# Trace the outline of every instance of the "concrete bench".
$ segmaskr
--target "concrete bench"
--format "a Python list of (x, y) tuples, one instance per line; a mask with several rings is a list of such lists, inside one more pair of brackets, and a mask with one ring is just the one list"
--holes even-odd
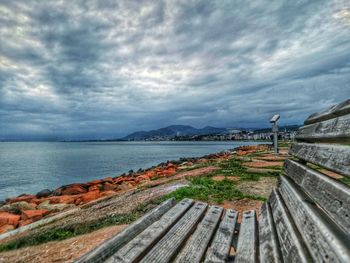
[(285, 173), (280, 178), (279, 183), (261, 209), (258, 222), (255, 210), (243, 212), (241, 225), (237, 223), (238, 212), (187, 199), (177, 203), (172, 199), (166, 201), (129, 226), (119, 234), (82, 257), (76, 262), (191, 262), (228, 262), (231, 248), (235, 248), (234, 262), (350, 262), (350, 187), (340, 181), (328, 176), (320, 171), (319, 166), (350, 178), (350, 99), (323, 112), (311, 115), (305, 122), (305, 126), (301, 127), (296, 136), (296, 141), (291, 147), (290, 152), (293, 158), (286, 160), (284, 168)]

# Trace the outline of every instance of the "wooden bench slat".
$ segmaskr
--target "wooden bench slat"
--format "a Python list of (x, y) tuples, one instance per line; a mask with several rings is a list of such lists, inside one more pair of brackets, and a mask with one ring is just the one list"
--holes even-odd
[(160, 219), (162, 215), (166, 213), (170, 209), (174, 206), (175, 202), (174, 198), (167, 200), (152, 210), (136, 221), (130, 225), (120, 233), (102, 244), (82, 257), (75, 262), (78, 263), (94, 263), (103, 262), (112, 255), (119, 249), (135, 237), (154, 222)]
[(190, 207), (194, 202), (193, 200), (189, 199), (184, 199), (162, 216), (159, 220), (155, 222), (136, 237), (123, 247), (106, 262), (110, 263), (114, 262), (115, 263), (127, 263), (138, 262), (143, 255), (147, 253), (148, 249), (158, 241), (177, 221)]
[(140, 262), (149, 263), (161, 263), (170, 262), (176, 254), (184, 242), (189, 236), (196, 226), (199, 221), (202, 217), (207, 207), (207, 203), (197, 202), (191, 208), (169, 231), (151, 250)]
[(297, 143), (293, 143), (290, 149), (290, 153), (296, 157), (302, 160), (313, 163), (346, 176), (350, 176), (350, 146), (335, 145), (325, 144), (319, 144)]
[(320, 262), (350, 262), (350, 247), (349, 249), (350, 240), (349, 236), (344, 232), (317, 207), (289, 178), (282, 176), (279, 190), (290, 212), (299, 231), (303, 234), (303, 238), (307, 246), (315, 261)]
[(238, 212), (230, 209), (226, 209), (224, 216), (215, 235), (210, 247), (209, 248), (205, 259), (205, 263), (222, 263), (227, 262), (230, 250), (236, 224), (238, 216)]
[(350, 141), (350, 114), (339, 117), (321, 122), (319, 122), (304, 126), (298, 129), (298, 131), (295, 137), (298, 141), (299, 140), (314, 142), (327, 142), (325, 141), (334, 142), (344, 143)]
[(284, 262), (307, 263), (312, 262), (312, 259), (307, 249), (306, 248), (302, 238), (293, 221), (276, 187), (272, 192), (272, 193), (269, 199), (269, 202), (271, 206), (272, 213), (276, 228), (278, 236), (280, 247)]
[(305, 121), (304, 124), (306, 125), (326, 120), (345, 115), (350, 113), (350, 99), (338, 104), (333, 106), (324, 111), (310, 115)]
[(260, 211), (259, 224), (259, 253), (261, 262), (283, 262), (282, 256), (280, 251), (280, 247), (277, 234), (272, 216), (271, 209), (269, 203), (265, 202), (262, 206)]
[(177, 257), (175, 261), (177, 263), (187, 263), (185, 262), (197, 263), (201, 262), (206, 251), (209, 243), (220, 220), (223, 209), (222, 207), (215, 206), (211, 206), (193, 234)]
[(287, 159), (285, 162), (284, 169), (288, 177), (292, 179), (297, 184), (302, 187), (304, 192), (310, 196), (312, 200), (325, 210), (330, 217), (346, 231), (350, 236), (350, 187), (349, 187), (338, 181), (295, 161)]
[(256, 213), (254, 209), (249, 211), (244, 211), (242, 215), (242, 222), (240, 227), (238, 239), (237, 250), (235, 258), (235, 262), (258, 262), (257, 232), (257, 228)]

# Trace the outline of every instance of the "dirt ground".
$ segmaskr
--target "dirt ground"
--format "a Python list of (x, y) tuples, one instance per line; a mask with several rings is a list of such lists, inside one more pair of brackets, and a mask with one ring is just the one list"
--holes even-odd
[(4, 252), (0, 254), (0, 262), (10, 262), (14, 263), (31, 262), (41, 263), (62, 262), (73, 262), (73, 260), (78, 258), (86, 253), (95, 247), (123, 230), (128, 225), (118, 225), (101, 229), (88, 234), (78, 236), (61, 241), (55, 241), (32, 247), (27, 247), (12, 251)]
[(270, 194), (272, 191), (273, 187), (275, 187), (277, 183), (277, 177), (261, 177), (259, 181), (258, 182), (254, 181), (242, 181), (237, 184), (237, 189), (244, 193), (244, 194), (262, 196), (266, 198), (268, 198)]

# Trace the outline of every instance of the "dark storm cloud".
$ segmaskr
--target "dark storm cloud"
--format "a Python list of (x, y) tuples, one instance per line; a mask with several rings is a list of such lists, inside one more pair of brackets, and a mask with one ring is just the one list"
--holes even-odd
[(350, 4), (346, 0), (322, 1), (185, 1), (96, 1), (5, 1), (0, 2), (0, 138), (84, 138), (117, 137), (134, 130), (155, 128), (172, 124), (188, 124), (196, 126), (258, 127), (267, 125), (266, 120), (273, 114), (279, 111), (285, 124), (301, 123), (308, 115), (350, 97)]

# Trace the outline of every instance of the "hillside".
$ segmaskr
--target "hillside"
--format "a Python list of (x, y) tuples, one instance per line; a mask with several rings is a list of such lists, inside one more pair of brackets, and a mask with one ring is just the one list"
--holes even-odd
[(188, 125), (173, 125), (155, 130), (147, 131), (138, 131), (121, 138), (123, 140), (144, 140), (157, 137), (167, 137), (171, 138), (177, 136), (203, 135), (216, 134), (224, 133), (228, 130), (225, 128), (218, 128), (209, 126), (203, 127), (205, 128), (198, 129)]

